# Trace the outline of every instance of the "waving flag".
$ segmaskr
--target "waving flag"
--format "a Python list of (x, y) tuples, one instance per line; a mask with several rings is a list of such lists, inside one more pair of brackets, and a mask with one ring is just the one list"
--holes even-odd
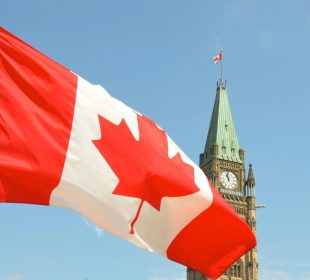
[(220, 52), (217, 56), (213, 57), (213, 60), (216, 65), (221, 59), (222, 61), (222, 52)]
[[(99, 226), (138, 246), (157, 253), (197, 270), (215, 279), (231, 264), (256, 244), (254, 235), (244, 221), (240, 219), (209, 183), (202, 171), (185, 155), (167, 135), (165, 131), (150, 120), (109, 95), (102, 87), (92, 84), (55, 62), (3, 29), (0, 30), (0, 202), (26, 203), (66, 207), (79, 212)], [(227, 236), (227, 227), (235, 234)]]

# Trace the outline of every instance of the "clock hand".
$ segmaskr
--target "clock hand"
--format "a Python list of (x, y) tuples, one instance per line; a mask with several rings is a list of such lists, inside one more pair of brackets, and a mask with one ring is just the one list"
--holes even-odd
[(230, 180), (228, 173), (226, 173), (226, 177), (229, 182)]

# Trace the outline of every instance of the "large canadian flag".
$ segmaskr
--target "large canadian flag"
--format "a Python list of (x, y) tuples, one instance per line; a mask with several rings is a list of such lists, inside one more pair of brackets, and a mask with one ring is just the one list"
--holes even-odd
[(5, 30), (1, 27), (0, 32), (0, 201), (5, 202), (39, 204), (66, 207), (79, 212), (99, 226), (132, 243), (147, 250), (156, 252), (168, 258), (197, 270), (214, 279), (221, 275), (233, 262), (256, 244), (255, 237), (247, 225), (221, 197), (209, 183), (202, 171), (183, 153), (161, 128), (150, 120), (111, 96), (100, 86), (92, 84), (55, 62)]

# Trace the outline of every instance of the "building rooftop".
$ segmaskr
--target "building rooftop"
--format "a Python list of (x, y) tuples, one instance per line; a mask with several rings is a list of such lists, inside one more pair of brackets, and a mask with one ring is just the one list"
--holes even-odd
[[(222, 159), (240, 163), (242, 163), (239, 153), (240, 148), (229, 103), (228, 98), (226, 83), (218, 82), (217, 84), (216, 95), (210, 124), (206, 143), (204, 153), (201, 159), (201, 163), (203, 164), (209, 161), (214, 158)], [(218, 146), (215, 152), (215, 144)]]

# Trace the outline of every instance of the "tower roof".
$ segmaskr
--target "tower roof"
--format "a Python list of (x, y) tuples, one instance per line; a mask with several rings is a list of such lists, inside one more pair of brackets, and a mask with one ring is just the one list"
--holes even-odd
[(236, 132), (228, 99), (226, 84), (219, 82), (217, 85), (216, 96), (214, 105), (206, 143), (205, 149), (202, 160), (202, 163), (206, 163), (212, 159), (215, 158), (237, 162), (242, 163), (239, 153), (240, 148)]

